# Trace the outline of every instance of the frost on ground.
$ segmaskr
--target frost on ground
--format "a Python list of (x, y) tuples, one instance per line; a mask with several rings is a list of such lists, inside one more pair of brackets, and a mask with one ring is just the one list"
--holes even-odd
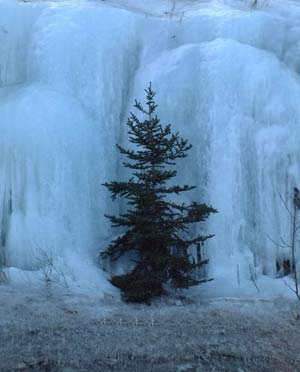
[(0, 286), (1, 303), (0, 312), (0, 372), (23, 371), (119, 371), (240, 371), (299, 371), (300, 359), (299, 353), (300, 335), (299, 304), (290, 299), (239, 299), (227, 298), (201, 301), (173, 300), (163, 300), (150, 306), (122, 304), (118, 299), (107, 296), (102, 299), (81, 294), (74, 296), (62, 291), (59, 295), (52, 295), (50, 290), (23, 290), (10, 286)]

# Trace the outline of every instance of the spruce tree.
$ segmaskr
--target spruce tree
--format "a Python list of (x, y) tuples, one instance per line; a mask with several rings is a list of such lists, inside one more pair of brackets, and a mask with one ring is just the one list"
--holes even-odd
[(145, 90), (147, 99), (146, 104), (146, 109), (136, 100), (134, 106), (139, 114), (145, 117), (141, 120), (132, 112), (127, 122), (130, 142), (135, 145), (135, 149), (125, 149), (117, 144), (118, 151), (128, 159), (122, 163), (125, 167), (130, 169), (132, 177), (126, 182), (114, 181), (103, 184), (111, 193), (113, 201), (118, 197), (123, 197), (127, 199), (128, 210), (119, 216), (107, 215), (113, 227), (123, 228), (125, 232), (113, 241), (101, 255), (105, 258), (115, 261), (125, 254), (129, 254), (133, 260), (134, 266), (127, 274), (112, 276), (111, 280), (112, 284), (121, 289), (124, 299), (133, 302), (149, 302), (152, 297), (161, 295), (164, 291), (164, 285), (168, 285), (175, 289), (181, 289), (196, 285), (207, 280), (198, 278), (195, 274), (198, 268), (207, 263), (208, 259), (196, 263), (188, 251), (188, 247), (202, 243), (214, 235), (198, 235), (188, 239), (184, 237), (189, 233), (189, 225), (205, 221), (211, 213), (217, 213), (214, 208), (205, 204), (193, 202), (189, 205), (172, 201), (172, 195), (190, 191), (195, 186), (183, 185), (170, 185), (169, 181), (175, 177), (178, 172), (174, 169), (177, 159), (185, 158), (191, 147), (187, 140), (181, 138), (178, 133), (172, 133), (170, 124), (163, 126), (155, 113), (157, 106), (154, 101), (155, 94), (150, 83), (149, 87)]

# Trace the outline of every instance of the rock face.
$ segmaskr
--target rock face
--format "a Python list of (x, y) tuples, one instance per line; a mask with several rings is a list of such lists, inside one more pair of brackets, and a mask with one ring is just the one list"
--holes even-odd
[(104, 213), (123, 206), (112, 205), (101, 183), (124, 176), (114, 143), (127, 144), (125, 120), (135, 98), (143, 97), (143, 90), (151, 80), (156, 92), (162, 121), (169, 122), (194, 144), (190, 158), (181, 162), (179, 171), (183, 181), (199, 186), (190, 196), (212, 204), (221, 212), (208, 223), (207, 230), (216, 234), (214, 240), (208, 243), (205, 254), (211, 258), (210, 271), (214, 277), (236, 282), (236, 267), (238, 263), (241, 280), (249, 276), (249, 263), (258, 274), (275, 275), (277, 260), (287, 260), (285, 249), (274, 245), (268, 236), (277, 242), (282, 237), (288, 240), (290, 232), (289, 217), (279, 195), (290, 205), (293, 187), (299, 185), (300, 93), (298, 73), (300, 69), (300, 5), (271, 5), (253, 11), (238, 2), (207, 2), (179, 3), (174, 8), (166, 2), (151, 15), (149, 7), (145, 10), (142, 1), (133, 9), (132, 1), (111, 4), (107, 2), (18, 2), (1, 0), (0, 7), (0, 210), (1, 250), (7, 265), (29, 269), (33, 267), (36, 249), (52, 250), (67, 257), (91, 257), (111, 239), (113, 233), (103, 217)]

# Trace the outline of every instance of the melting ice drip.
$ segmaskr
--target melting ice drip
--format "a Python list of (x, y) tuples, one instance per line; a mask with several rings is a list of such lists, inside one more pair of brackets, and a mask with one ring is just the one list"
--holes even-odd
[(114, 234), (102, 215), (118, 207), (111, 203), (101, 183), (124, 176), (114, 143), (127, 143), (125, 122), (134, 98), (143, 99), (143, 90), (151, 80), (157, 93), (161, 120), (169, 122), (195, 145), (188, 160), (180, 163), (181, 180), (199, 186), (189, 197), (211, 203), (219, 211), (206, 228), (217, 235), (207, 246), (211, 273), (216, 277), (235, 277), (237, 263), (242, 272), (248, 272), (249, 263), (259, 273), (275, 275), (277, 260), (287, 256), (289, 252), (273, 244), (268, 236), (277, 241), (282, 237), (290, 239), (289, 217), (278, 195), (291, 204), (293, 187), (300, 184), (299, 142), (300, 138), (300, 89), (299, 82), (300, 60), (300, 6), (295, 3), (273, 5), (251, 12), (244, 3), (234, 1), (195, 3), (171, 17), (150, 17), (145, 14), (94, 2), (56, 2), (19, 4), (13, 1), (1, 0), (0, 8), (0, 202), (1, 255), (5, 249), (6, 265), (32, 268), (32, 251), (38, 246), (50, 246), (61, 254), (88, 255), (93, 258)]

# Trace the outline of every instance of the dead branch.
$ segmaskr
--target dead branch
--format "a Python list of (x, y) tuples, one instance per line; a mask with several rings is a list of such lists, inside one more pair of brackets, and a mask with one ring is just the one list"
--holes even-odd
[(252, 272), (251, 266), (249, 263), (249, 267), (250, 275), (251, 275), (250, 278), (253, 282), (258, 292), (260, 293), (260, 291), (256, 283), (254, 276)]
[(282, 196), (282, 195), (278, 189), (276, 189), (277, 193), (279, 196), (282, 202), (285, 207), (285, 208), (289, 214), (292, 219), (293, 219), (293, 214), (287, 205), (287, 204)]
[(268, 235), (267, 236), (267, 237), (272, 243), (281, 248), (291, 248), (291, 245), (286, 244), (288, 243), (284, 243), (284, 245), (283, 245), (277, 242)]
[(283, 281), (286, 286), (295, 294), (299, 301), (300, 301), (300, 297), (299, 293), (298, 293), (285, 281)]

